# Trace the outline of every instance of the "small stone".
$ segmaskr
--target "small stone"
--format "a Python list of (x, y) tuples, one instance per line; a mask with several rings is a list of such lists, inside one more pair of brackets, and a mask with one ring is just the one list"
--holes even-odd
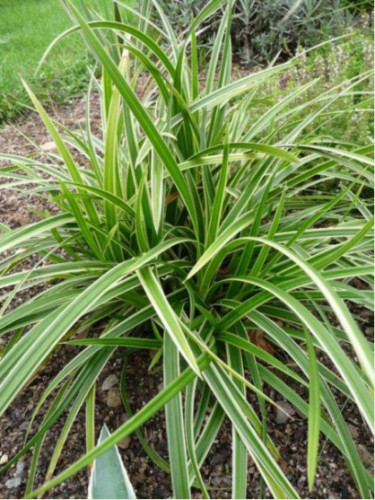
[(55, 153), (57, 152), (57, 148), (54, 142), (52, 140), (41, 145), (41, 149), (46, 152), (49, 153)]
[(0, 459), (0, 465), (2, 465), (8, 462), (8, 458), (9, 459), (7, 454), (5, 454), (1, 456)]
[(126, 459), (127, 457), (131, 463), (134, 460), (135, 456), (134, 451), (132, 449), (127, 449), (125, 452)]
[(122, 414), (117, 415), (117, 422), (118, 426), (122, 425), (123, 424), (129, 420), (129, 418), (127, 414), (126, 413), (122, 413)]
[(358, 428), (355, 426), (351, 424), (348, 424), (348, 429), (351, 435), (354, 439), (357, 438), (358, 438), (359, 434)]
[(29, 426), (29, 422), (28, 421), (24, 421), (26, 422), (21, 423), (19, 427), (18, 426), (19, 430), (24, 431), (26, 431), (27, 430)]
[(118, 384), (119, 381), (116, 375), (109, 375), (104, 381), (101, 387), (103, 391), (107, 391)]
[(212, 473), (210, 480), (211, 484), (214, 486), (219, 487), (221, 484), (222, 480), (222, 476), (221, 474), (217, 474), (213, 475)]
[(218, 452), (213, 455), (210, 462), (211, 466), (215, 466), (217, 465), (224, 464), (227, 460), (227, 456), (223, 453)]
[(11, 195), (7, 197), (7, 204), (8, 206), (12, 206), (16, 204), (18, 200), (16, 196), (12, 195)]
[(114, 387), (112, 387), (108, 392), (108, 394), (106, 400), (107, 406), (111, 408), (117, 408), (121, 406), (122, 404), (122, 400), (120, 392), (118, 388)]
[(5, 487), (9, 489), (16, 488), (20, 486), (21, 484), (21, 478), (19, 477), (15, 477), (11, 479), (10, 479), (5, 482)]
[(124, 439), (117, 443), (118, 447), (122, 449), (127, 449), (129, 447), (132, 440), (131, 436), (128, 436), (124, 438)]
[(16, 476), (21, 476), (25, 467), (26, 463), (22, 461), (18, 461), (16, 467)]
[(30, 223), (30, 216), (29, 214), (23, 215), (25, 214), (15, 213), (14, 216), (15, 221), (22, 226), (27, 224)]
[(297, 483), (297, 484), (300, 489), (304, 487), (305, 487), (306, 483), (306, 476), (302, 475), (299, 479)]
[(374, 314), (370, 309), (365, 309), (361, 311), (361, 316), (365, 318), (372, 319)]
[(374, 456), (368, 451), (364, 445), (360, 444), (357, 447), (358, 453), (361, 460), (365, 466), (370, 468), (373, 469), (374, 467)]
[(284, 401), (276, 401), (277, 404), (281, 409), (278, 408), (276, 410), (276, 415), (275, 420), (277, 424), (283, 424), (287, 422), (295, 413), (294, 409), (288, 402)]

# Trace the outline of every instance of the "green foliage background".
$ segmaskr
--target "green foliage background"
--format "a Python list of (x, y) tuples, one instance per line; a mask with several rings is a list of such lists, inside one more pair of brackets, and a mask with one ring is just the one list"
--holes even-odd
[[(70, 37), (58, 45), (35, 77), (35, 70), (43, 52), (54, 37), (72, 24), (59, 0), (0, 0), (0, 58), (2, 62), (0, 68), (0, 121), (9, 120), (23, 110), (28, 100), (20, 82), (20, 75), (28, 80), (44, 103), (61, 103), (72, 97), (82, 95), (87, 86), (90, 75), (88, 64), (92, 67), (93, 60), (78, 34)], [(308, 0), (295, 8), (296, 0), (237, 0), (235, 4), (232, 37), (235, 59), (252, 67), (269, 62), (278, 54), (283, 59), (293, 56), (298, 46), (309, 47), (331, 37), (344, 34), (351, 30), (367, 33), (368, 40), (372, 40), (370, 11), (372, 1), (355, 2), (348, 0)], [(165, 11), (176, 34), (182, 33), (207, 2), (206, 0), (161, 0), (160, 5)], [(220, 20), (221, 12), (203, 24), (203, 32), (199, 37), (200, 57), (207, 58)], [(108, 18), (113, 17), (111, 0), (75, 0), (78, 7), (92, 8)], [(126, 0), (125, 4), (131, 7), (137, 7), (137, 0)], [(351, 59), (352, 70), (356, 72), (355, 61)]]
[[(54, 38), (71, 25), (71, 21), (59, 0), (0, 0), (0, 121), (11, 118), (22, 110), (22, 105), (27, 103), (26, 94), (22, 86), (20, 77), (26, 78), (34, 87), (45, 103), (51, 100), (58, 103), (70, 97), (81, 95), (86, 87), (90, 75), (87, 67), (88, 63), (92, 63), (87, 50), (79, 35), (75, 35), (63, 41), (55, 50), (38, 75), (34, 76), (38, 63), (48, 45), (52, 42)], [(111, 5), (110, 0), (85, 0), (86, 6), (93, 8), (104, 14)]]

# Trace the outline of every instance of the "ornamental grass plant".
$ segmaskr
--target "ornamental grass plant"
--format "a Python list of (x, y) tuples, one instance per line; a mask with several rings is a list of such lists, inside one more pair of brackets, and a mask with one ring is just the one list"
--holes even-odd
[[(86, 127), (78, 131), (68, 130), (49, 117), (25, 81), (25, 88), (59, 151), (42, 164), (31, 156), (0, 155), (12, 165), (1, 168), (2, 187), (45, 197), (59, 206), (57, 215), (48, 214), (38, 222), (12, 230), (2, 225), (0, 239), (1, 335), (10, 340), (0, 363), (0, 412), (4, 413), (26, 384), (65, 342), (81, 347), (76, 356), (59, 371), (37, 403), (22, 450), (2, 468), (7, 469), (29, 451), (33, 452), (25, 497), (34, 498), (77, 473), (134, 431), (152, 461), (171, 474), (174, 498), (190, 498), (193, 485), (206, 499), (211, 496), (200, 469), (225, 419), (232, 425), (232, 498), (246, 498), (248, 456), (252, 459), (274, 498), (298, 498), (298, 492), (280, 467), (281, 458), (267, 427), (269, 407), (278, 405), (268, 394), (270, 388), (308, 418), (308, 485), (312, 489), (322, 440), (327, 439), (340, 451), (362, 498), (370, 498), (374, 482), (360, 458), (337, 401), (338, 394), (355, 403), (365, 425), (373, 429), (373, 350), (349, 308), (351, 301), (371, 309), (372, 270), (371, 201), (364, 195), (372, 189), (373, 144), (359, 146), (311, 133), (314, 122), (370, 74), (365, 73), (309, 99), (300, 100), (315, 82), (304, 84), (271, 105), (261, 115), (254, 113), (267, 80), (291, 68), (293, 60), (232, 81), (231, 28), (232, 1), (211, 0), (193, 21), (183, 40), (176, 37), (160, 5), (144, 0), (140, 12), (115, 2), (115, 20), (86, 20), (70, 0), (64, 1), (76, 25), (62, 36), (79, 31), (102, 69), (102, 78), (91, 83), (101, 94), (102, 130), (98, 135), (91, 132), (88, 99)], [(153, 364), (163, 370), (163, 389), (127, 421), (95, 445), (95, 385), (104, 367), (118, 348), (130, 355), (138, 349), (154, 350)], [(82, 408), (86, 411), (87, 453), (59, 474), (54, 473), (74, 421)], [(201, 26), (216, 10), (225, 6), (203, 82), (198, 62), (197, 43)], [(170, 461), (165, 461), (145, 440), (141, 425), (164, 408)], [(43, 485), (33, 486), (44, 437), (59, 419), (64, 421)], [(18, 294), (37, 285), (39, 292), (16, 307), (11, 307)], [(38, 256), (38, 262), (26, 271), (19, 268), (31, 256)], [(151, 8), (159, 15), (163, 30), (149, 20)], [(362, 290), (351, 285), (353, 276), (365, 283)], [(246, 395), (255, 393), (259, 404), (255, 409)], [(294, 388), (304, 387), (309, 397), (305, 401)], [(265, 343), (256, 343), (253, 332), (261, 332)], [(35, 426), (35, 418), (44, 409), (43, 420)], [(120, 386), (126, 407), (126, 385)], [(123, 21), (131, 9), (132, 23)], [(334, 179), (335, 189), (325, 189)]]

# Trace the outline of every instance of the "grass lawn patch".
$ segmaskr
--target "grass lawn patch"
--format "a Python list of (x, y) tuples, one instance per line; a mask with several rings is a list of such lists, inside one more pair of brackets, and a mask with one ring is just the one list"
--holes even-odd
[[(43, 101), (53, 100), (59, 102), (69, 97), (81, 94), (89, 76), (87, 65), (89, 57), (88, 51), (78, 34), (73, 35), (60, 43), (53, 51), (38, 75), (34, 75), (39, 61), (47, 47), (57, 35), (69, 27), (72, 23), (59, 0), (0, 0), (0, 122), (10, 118), (23, 109), (23, 105), (27, 103), (26, 95), (20, 80), (21, 75), (26, 81), (32, 83), (38, 94)], [(106, 0), (87, 0), (84, 5), (97, 9), (103, 14), (110, 3)]]

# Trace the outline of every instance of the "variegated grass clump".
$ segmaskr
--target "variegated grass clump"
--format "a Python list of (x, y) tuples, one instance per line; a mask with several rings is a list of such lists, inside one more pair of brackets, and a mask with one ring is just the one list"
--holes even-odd
[[(372, 147), (335, 142), (311, 133), (311, 126), (336, 100), (347, 96), (363, 76), (305, 102), (300, 99), (314, 82), (307, 83), (284, 97), (254, 120), (258, 94), (271, 77), (291, 67), (293, 61), (231, 81), (232, 68), (230, 31), (232, 2), (227, 3), (215, 40), (205, 80), (200, 82), (196, 37), (202, 22), (225, 3), (212, 0), (192, 23), (185, 39), (176, 38), (162, 10), (154, 3), (165, 29), (161, 30), (149, 22), (151, 4), (146, 0), (133, 25), (122, 22), (122, 11), (116, 3), (116, 21), (86, 21), (69, 0), (64, 1), (77, 25), (67, 33), (80, 30), (103, 70), (100, 86), (102, 109), (102, 136), (91, 133), (88, 107), (85, 131), (64, 130), (50, 118), (26, 83), (27, 92), (59, 150), (43, 164), (30, 157), (0, 155), (13, 163), (0, 172), (9, 181), (3, 186), (48, 197), (58, 205), (60, 213), (20, 229), (1, 228), (0, 248), (2, 252), (0, 288), (14, 287), (1, 310), (0, 333), (12, 336), (0, 364), (0, 411), (4, 413), (27, 382), (48, 359), (52, 351), (68, 340), (83, 349), (59, 372), (40, 399), (32, 419), (45, 407), (44, 419), (37, 429), (30, 426), (23, 449), (2, 469), (8, 468), (30, 449), (34, 452), (25, 496), (34, 498), (75, 474), (130, 433), (136, 432), (151, 460), (171, 474), (174, 498), (190, 498), (192, 485), (208, 499), (210, 491), (199, 470), (225, 418), (233, 424), (232, 498), (247, 498), (247, 458), (250, 454), (274, 498), (298, 498), (298, 493), (278, 464), (280, 456), (267, 429), (267, 405), (276, 404), (264, 391), (270, 387), (308, 417), (308, 484), (313, 488), (321, 437), (330, 440), (342, 453), (362, 498), (370, 498), (373, 482), (360, 457), (334, 395), (339, 393), (356, 404), (366, 426), (373, 427), (373, 349), (358, 327), (346, 301), (372, 308), (370, 293), (350, 285), (354, 276), (371, 286), (372, 214), (362, 190), (371, 187)], [(117, 349), (156, 349), (153, 366), (161, 360), (165, 388), (127, 421), (95, 447), (95, 384), (104, 367)], [(73, 423), (82, 407), (86, 408), (87, 454), (55, 477), (54, 472)], [(142, 436), (141, 425), (164, 407), (169, 448), (169, 463), (160, 457)], [(34, 479), (45, 434), (64, 413), (65, 422), (49, 464), (45, 483), (34, 490)], [(15, 309), (8, 309), (14, 297), (27, 288), (46, 284), (50, 286)], [(41, 261), (30, 270), (17, 271), (17, 266), (36, 253)], [(252, 341), (254, 330), (261, 331), (273, 354)], [(339, 179), (340, 190), (326, 192), (323, 187), (331, 179)], [(248, 389), (257, 395), (260, 410), (255, 410), (246, 396)], [(294, 388), (306, 387), (309, 401), (303, 400)], [(86, 159), (81, 163), (74, 159), (73, 149)], [(142, 101), (135, 93), (142, 82)], [(121, 387), (126, 407), (126, 386)], [(320, 362), (322, 352), (330, 362)]]

